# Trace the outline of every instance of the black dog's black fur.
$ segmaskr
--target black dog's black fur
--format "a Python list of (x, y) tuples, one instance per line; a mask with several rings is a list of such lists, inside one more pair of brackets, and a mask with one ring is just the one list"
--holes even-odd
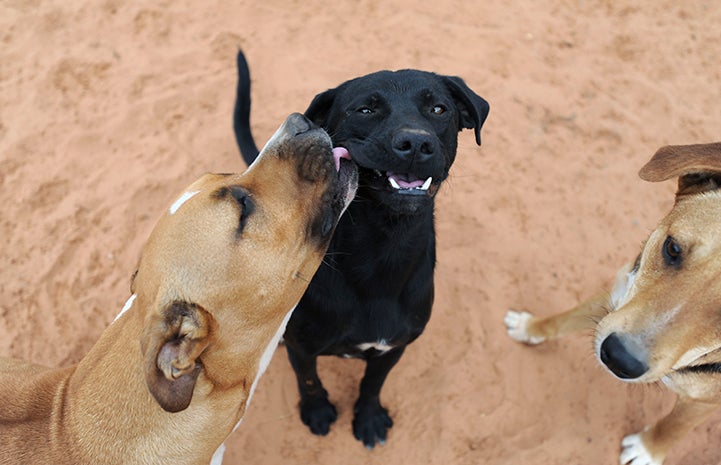
[[(476, 141), (480, 146), (480, 130), (489, 110), (488, 103), (469, 89), (461, 79), (416, 70), (382, 71), (348, 81), (315, 97), (306, 111), (306, 116), (328, 131), (336, 147), (345, 147), (359, 167), (359, 188), (355, 199), (339, 222), (324, 261), (290, 319), (285, 335), (289, 358), (297, 376), (302, 420), (316, 434), (326, 435), (337, 415), (317, 375), (316, 358), (320, 355), (363, 357), (367, 362), (354, 412), (353, 429), (355, 437), (371, 448), (377, 443), (383, 444), (392, 421), (379, 399), (381, 388), (390, 370), (399, 360), (406, 346), (421, 334), (430, 316), (434, 293), (433, 274), (435, 262), (434, 197), (441, 183), (447, 176), (456, 154), (458, 132), (464, 128), (475, 129)], [(249, 126), (250, 84), (248, 67), (242, 52), (238, 54), (239, 79), (234, 119), (235, 134), (244, 159), (249, 165), (258, 154)], [(418, 187), (429, 177), (433, 180), (426, 190)], [(391, 187), (391, 176), (401, 189)]]

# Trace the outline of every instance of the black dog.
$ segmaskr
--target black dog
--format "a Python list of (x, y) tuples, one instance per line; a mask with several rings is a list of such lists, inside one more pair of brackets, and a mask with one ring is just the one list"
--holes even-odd
[[(447, 177), (457, 149), (457, 133), (464, 128), (475, 129), (476, 142), (480, 145), (480, 131), (489, 111), (488, 103), (469, 89), (461, 79), (416, 70), (382, 71), (348, 81), (315, 97), (304, 114), (329, 132), (335, 147), (345, 147), (359, 167), (359, 186), (356, 197), (338, 224), (324, 261), (290, 319), (284, 336), (289, 358), (297, 376), (302, 421), (316, 434), (325, 435), (338, 416), (316, 372), (316, 359), (320, 354), (364, 358), (367, 363), (354, 411), (353, 429), (355, 437), (371, 448), (385, 442), (392, 421), (379, 399), (381, 388), (391, 368), (398, 362), (406, 346), (421, 334), (430, 316), (434, 293), (433, 272), (435, 263), (434, 198), (441, 184)], [(250, 101), (250, 78), (247, 64), (241, 51), (238, 55), (239, 78), (234, 120), (236, 138), (244, 159), (250, 165), (258, 152), (249, 127)]]

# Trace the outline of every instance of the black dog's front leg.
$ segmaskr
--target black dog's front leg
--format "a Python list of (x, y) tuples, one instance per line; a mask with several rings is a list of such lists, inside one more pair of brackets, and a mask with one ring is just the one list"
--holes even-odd
[(290, 362), (296, 375), (300, 397), (300, 409), (302, 422), (310, 428), (311, 432), (317, 435), (327, 435), (331, 425), (337, 418), (336, 408), (328, 400), (328, 393), (323, 387), (317, 373), (316, 357), (294, 350), (290, 345), (286, 345)]
[(364, 376), (361, 383), (359, 397), (354, 408), (353, 430), (355, 438), (362, 441), (366, 448), (373, 449), (376, 442), (380, 445), (384, 445), (387, 437), (387, 430), (394, 424), (387, 411), (380, 403), (380, 392), (388, 374), (402, 356), (405, 346), (392, 350), (382, 355), (373, 357), (368, 359)]

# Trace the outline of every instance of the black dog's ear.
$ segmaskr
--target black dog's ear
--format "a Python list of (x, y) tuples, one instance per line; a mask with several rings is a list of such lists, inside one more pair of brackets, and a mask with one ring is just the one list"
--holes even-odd
[(443, 76), (444, 80), (447, 87), (453, 96), (460, 113), (460, 123), (462, 128), (467, 129), (474, 129), (477, 144), (481, 146), (481, 140), (480, 131), (489, 113), (489, 103), (469, 88), (461, 78), (453, 76)]
[(146, 383), (150, 392), (162, 408), (169, 412), (177, 412), (186, 409), (191, 401), (196, 381), (201, 369), (199, 357), (211, 342), (216, 322), (211, 315), (200, 306), (190, 303), (178, 301), (172, 303), (159, 312), (150, 317), (141, 340), (141, 350), (145, 360), (145, 373)]
[(320, 127), (327, 128), (329, 113), (333, 105), (338, 92), (338, 88), (333, 88), (316, 95), (306, 110), (304, 115)]
[(648, 163), (639, 171), (639, 175), (642, 179), (653, 182), (663, 181), (678, 176), (678, 186), (677, 197), (694, 194), (717, 189), (721, 186), (721, 143), (667, 146), (659, 149)]

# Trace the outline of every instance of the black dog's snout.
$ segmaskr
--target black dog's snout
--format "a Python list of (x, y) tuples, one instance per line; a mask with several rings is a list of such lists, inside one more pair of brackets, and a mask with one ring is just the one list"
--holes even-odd
[(600, 357), (602, 362), (618, 377), (624, 379), (634, 379), (643, 375), (648, 369), (647, 365), (632, 355), (616, 333), (611, 333), (603, 342), (600, 349)]
[(286, 123), (286, 130), (294, 136), (307, 132), (314, 127), (313, 123), (306, 117), (299, 113), (293, 113), (287, 118)]
[(409, 129), (399, 130), (394, 136), (391, 143), (394, 153), (401, 158), (420, 163), (428, 160), (434, 156), (437, 150), (437, 144), (435, 138), (429, 133), (425, 131)]

